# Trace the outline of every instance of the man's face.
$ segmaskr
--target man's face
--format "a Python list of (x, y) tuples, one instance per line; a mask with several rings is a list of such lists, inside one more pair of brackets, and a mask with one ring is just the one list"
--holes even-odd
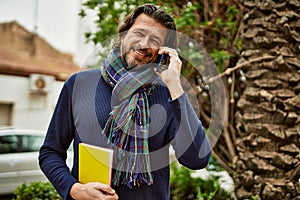
[(121, 44), (121, 48), (124, 55), (129, 68), (138, 66), (144, 64), (145, 64), (157, 61), (158, 54), (157, 54), (159, 47), (163, 46), (167, 33), (167, 28), (147, 15), (141, 13), (137, 18), (132, 26), (128, 31), (125, 36), (123, 36)]

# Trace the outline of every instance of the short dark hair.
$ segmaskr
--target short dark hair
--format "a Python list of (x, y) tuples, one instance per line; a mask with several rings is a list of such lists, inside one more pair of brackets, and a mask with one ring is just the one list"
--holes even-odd
[[(119, 37), (121, 38), (132, 26), (137, 18), (140, 14), (145, 14), (151, 17), (164, 26), (168, 29), (168, 31), (166, 39), (164, 45), (173, 48), (175, 48), (177, 44), (176, 37), (176, 26), (174, 21), (172, 17), (166, 12), (158, 7), (158, 6), (150, 4), (145, 4), (141, 6), (140, 6), (135, 9), (125, 18), (124, 22), (120, 25), (118, 29)], [(115, 45), (116, 46), (120, 45), (120, 41), (117, 41)]]

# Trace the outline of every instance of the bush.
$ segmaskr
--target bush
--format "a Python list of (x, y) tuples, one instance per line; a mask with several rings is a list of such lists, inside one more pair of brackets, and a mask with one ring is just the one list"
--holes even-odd
[(12, 199), (17, 200), (61, 200), (61, 198), (58, 194), (53, 186), (50, 182), (32, 182), (28, 185), (24, 183), (17, 187), (15, 191), (14, 192), (15, 197)]
[(190, 170), (183, 166), (179, 165), (175, 161), (171, 165), (170, 189), (170, 200), (208, 200), (212, 199), (217, 200), (233, 200), (232, 194), (221, 187), (218, 181), (219, 177), (215, 176), (211, 176), (208, 180), (204, 180), (198, 177), (199, 178), (193, 178), (191, 175), (192, 170)]

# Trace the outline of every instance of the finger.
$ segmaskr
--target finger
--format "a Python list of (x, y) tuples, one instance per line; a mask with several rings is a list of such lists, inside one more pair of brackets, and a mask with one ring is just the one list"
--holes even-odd
[(178, 54), (176, 50), (168, 47), (160, 47), (159, 52), (158, 50), (158, 54), (164, 54), (164, 53), (169, 55), (171, 57), (178, 57)]
[(98, 182), (97, 185), (97, 189), (98, 189), (106, 193), (111, 195), (115, 194), (115, 190), (110, 187), (109, 185), (101, 183)]
[(105, 199), (110, 200), (115, 200), (119, 199), (118, 195), (116, 194), (112, 195), (105, 195)]

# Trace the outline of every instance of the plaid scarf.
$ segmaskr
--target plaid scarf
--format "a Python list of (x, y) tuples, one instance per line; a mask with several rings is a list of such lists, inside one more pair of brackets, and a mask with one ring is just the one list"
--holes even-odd
[(111, 103), (113, 108), (102, 132), (108, 139), (108, 143), (113, 144), (114, 146), (114, 164), (115, 170), (112, 179), (112, 184), (117, 185), (124, 184), (131, 188), (142, 183), (145, 183), (149, 185), (153, 183), (153, 178), (151, 173), (150, 164), (148, 143), (149, 121), (149, 111), (148, 96), (152, 88), (152, 83), (157, 77), (152, 67), (146, 66), (140, 66), (129, 69), (122, 59), (118, 48), (113, 50), (105, 61), (103, 66), (102, 75), (105, 80), (113, 89)]

